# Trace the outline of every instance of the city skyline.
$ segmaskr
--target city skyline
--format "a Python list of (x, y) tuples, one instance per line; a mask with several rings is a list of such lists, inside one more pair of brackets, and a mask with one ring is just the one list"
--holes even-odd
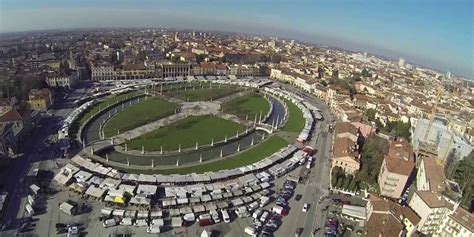
[[(50, 0), (40, 2), (28, 0), (15, 1), (1, 0), (0, 5), (1, 13), (0, 32), (25, 31), (39, 29), (75, 28), (84, 27), (155, 27), (188, 28), (206, 30), (229, 31), (292, 38), (357, 51), (366, 51), (373, 54), (394, 58), (404, 58), (409, 62), (464, 76), (472, 79), (474, 74), (473, 59), (474, 51), (472, 35), (473, 30), (472, 19), (472, 2), (463, 0), (453, 1), (400, 1), (396, 3), (389, 1), (319, 1), (313, 2), (302, 0), (295, 3), (287, 1), (279, 1), (269, 7), (270, 1), (239, 1), (238, 3), (225, 1), (137, 1), (118, 0), (112, 4), (108, 1), (94, 2), (88, 0), (79, 2)], [(23, 18), (17, 15), (28, 16)], [(15, 21), (8, 20), (14, 17)]]

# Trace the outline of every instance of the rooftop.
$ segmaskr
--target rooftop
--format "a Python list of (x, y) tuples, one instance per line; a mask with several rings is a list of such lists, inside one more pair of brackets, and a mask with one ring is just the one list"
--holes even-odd
[(409, 176), (413, 170), (415, 166), (413, 154), (413, 150), (406, 140), (393, 141), (390, 145), (388, 153), (385, 157), (385, 163), (388, 171), (392, 173), (400, 174), (402, 175)]
[(450, 219), (451, 218), (464, 227), (470, 231), (471, 233), (474, 232), (474, 215), (465, 209), (461, 207), (459, 207), (450, 215)]

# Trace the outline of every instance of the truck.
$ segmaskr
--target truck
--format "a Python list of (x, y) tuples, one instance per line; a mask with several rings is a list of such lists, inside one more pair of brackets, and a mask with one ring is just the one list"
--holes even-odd
[(272, 208), (272, 212), (273, 212), (282, 216), (286, 216), (288, 214), (286, 209), (284, 207), (277, 205), (276, 205)]
[(213, 224), (212, 218), (210, 214), (201, 214), (200, 216), (199, 214), (198, 221), (200, 226), (205, 226)]

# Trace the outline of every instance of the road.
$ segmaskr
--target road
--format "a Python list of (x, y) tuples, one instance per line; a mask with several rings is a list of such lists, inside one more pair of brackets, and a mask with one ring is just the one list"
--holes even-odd
[[(312, 139), (308, 144), (317, 149), (317, 153), (313, 156), (314, 164), (311, 169), (311, 172), (304, 184), (298, 184), (294, 194), (301, 194), (303, 198), (299, 201), (295, 201), (294, 197), (290, 200), (289, 205), (291, 209), (289, 215), (283, 219), (283, 224), (274, 235), (283, 237), (288, 236), (293, 236), (297, 228), (303, 228), (303, 232), (301, 236), (311, 236), (311, 231), (316, 228), (324, 226), (327, 214), (323, 209), (330, 204), (328, 199), (323, 200), (320, 204), (318, 201), (322, 196), (327, 196), (329, 193), (330, 164), (329, 160), (332, 142), (332, 134), (327, 132), (327, 125), (331, 122), (332, 118), (330, 114), (329, 109), (325, 104), (315, 97), (302, 92), (295, 88), (287, 85), (281, 85), (286, 89), (302, 97), (315, 106), (320, 109), (324, 119), (323, 121), (317, 121), (313, 133)], [(304, 213), (301, 211), (305, 202), (311, 204), (308, 212)], [(294, 175), (300, 173), (300, 169), (307, 169), (303, 166), (294, 171)], [(322, 233), (317, 233), (317, 236), (322, 235)]]
[(57, 152), (57, 147), (54, 145), (48, 148), (44, 142), (48, 137), (53, 136), (57, 133), (61, 121), (69, 114), (73, 107), (73, 101), (83, 96), (88, 90), (82, 87), (70, 94), (69, 98), (58, 102), (54, 109), (53, 116), (42, 118), (29, 135), (25, 136), (19, 147), (20, 153), (16, 158), (12, 159), (7, 168), (2, 173), (2, 177), (0, 182), (3, 186), (2, 191), (9, 192), (9, 200), (3, 217), (0, 224), (11, 223), (4, 231), (0, 232), (0, 237), (7, 236), (15, 236), (21, 220), (24, 215), (25, 206), (27, 202), (26, 199), (29, 193), (29, 188), (31, 181), (26, 177), (30, 168), (32, 163), (42, 160), (55, 159)]

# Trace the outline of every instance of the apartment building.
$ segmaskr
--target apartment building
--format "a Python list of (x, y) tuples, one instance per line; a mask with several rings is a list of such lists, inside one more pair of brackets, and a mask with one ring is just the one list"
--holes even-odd
[(451, 210), (454, 210), (454, 205), (446, 200), (442, 194), (429, 191), (421, 191), (417, 190), (413, 195), (409, 202), (409, 206), (421, 217), (420, 222), (418, 226), (418, 230), (424, 234), (431, 234), (436, 233), (443, 222), (443, 220), (448, 215)]
[(33, 109), (39, 110), (41, 111), (45, 111), (53, 104), (53, 100), (52, 93), (49, 89), (45, 88), (40, 90), (34, 89), (32, 89), (29, 94), (29, 99), (28, 103), (30, 104), (32, 110)]
[(388, 153), (384, 158), (379, 175), (378, 180), (381, 195), (397, 199), (401, 197), (402, 193), (406, 190), (407, 182), (413, 171), (415, 167), (415, 162), (413, 152), (413, 150), (406, 140), (400, 140), (398, 141), (393, 141), (390, 145)]
[(366, 209), (367, 222), (365, 226), (365, 236), (372, 236), (376, 237), (383, 236), (414, 236), (421, 218), (409, 207), (401, 205), (391, 200), (374, 195), (371, 195), (367, 204)]
[(337, 123), (335, 129), (335, 137), (333, 147), (333, 156), (331, 162), (331, 168), (337, 167), (341, 167), (345, 173), (353, 174), (360, 169), (360, 155), (358, 151), (358, 144), (357, 146), (358, 135), (359, 135), (357, 130), (352, 124), (343, 122), (344, 123)]
[(61, 87), (69, 89), (71, 89), (75, 87), (78, 81), (78, 78), (76, 74), (67, 75), (63, 75), (51, 74), (46, 77), (46, 83), (51, 87)]
[(442, 237), (446, 236), (457, 237), (474, 237), (474, 215), (467, 210), (461, 207), (459, 207), (446, 217), (442, 223), (437, 232), (432, 235)]

